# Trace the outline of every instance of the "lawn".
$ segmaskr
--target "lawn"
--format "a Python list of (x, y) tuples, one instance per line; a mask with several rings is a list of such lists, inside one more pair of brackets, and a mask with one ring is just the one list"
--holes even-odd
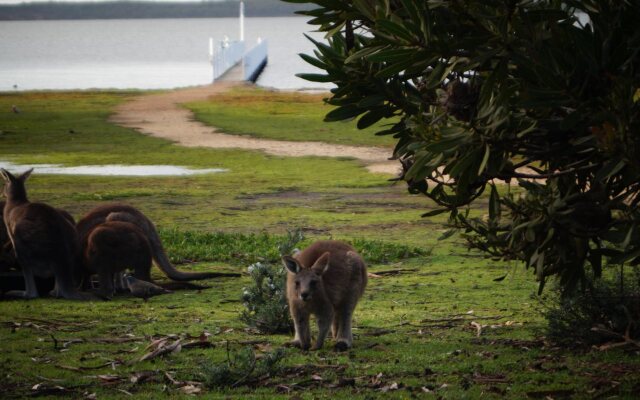
[[(204, 290), (180, 290), (145, 301), (122, 295), (109, 302), (77, 302), (49, 299), (0, 302), (0, 364), (4, 377), (0, 385), (1, 398), (45, 397), (126, 398), (186, 397), (193, 393), (211, 398), (491, 398), (637, 398), (640, 392), (640, 359), (633, 349), (560, 348), (545, 340), (544, 310), (553, 300), (552, 290), (538, 298), (533, 274), (519, 265), (491, 260), (466, 248), (460, 236), (437, 240), (447, 229), (444, 214), (424, 220), (420, 215), (435, 208), (428, 200), (408, 194), (402, 184), (392, 184), (386, 175), (369, 174), (358, 161), (311, 157), (303, 158), (272, 157), (259, 152), (184, 148), (107, 123), (112, 107), (139, 93), (119, 92), (50, 92), (0, 95), (0, 160), (17, 163), (108, 164), (169, 164), (203, 168), (227, 168), (229, 172), (189, 177), (89, 177), (34, 174), (28, 182), (29, 198), (67, 209), (78, 219), (96, 204), (121, 200), (141, 208), (158, 226), (170, 256), (180, 269), (243, 272), (242, 278), (221, 278), (200, 282), (211, 287)], [(305, 352), (285, 347), (292, 334), (264, 335), (241, 322), (243, 288), (251, 283), (246, 267), (257, 261), (278, 264), (278, 245), (293, 228), (303, 230), (306, 244), (316, 239), (334, 238), (354, 242), (378, 277), (372, 278), (354, 316), (354, 348), (344, 353), (332, 352), (330, 339), (322, 351)], [(320, 95), (275, 93), (247, 88), (208, 102), (189, 105), (200, 119), (231, 133), (290, 139), (292, 135), (329, 141), (358, 144), (390, 146), (388, 139), (356, 131), (350, 124), (323, 124), (321, 118), (327, 109)], [(243, 355), (256, 354), (258, 366), (277, 352), (284, 357), (274, 367), (242, 370)], [(152, 357), (152, 350), (180, 343), (180, 350)], [(253, 113), (242, 121), (232, 117), (250, 103)], [(220, 373), (240, 372), (241, 379), (221, 383)], [(17, 115), (10, 111), (14, 103), (23, 111)], [(162, 274), (154, 269), (155, 278), (162, 281)]]
[(376, 136), (375, 132), (384, 129), (390, 122), (381, 122), (364, 130), (358, 130), (353, 122), (324, 123), (323, 118), (333, 107), (322, 102), (327, 93), (312, 94), (296, 92), (283, 92), (251, 87), (238, 87), (227, 93), (213, 97), (205, 102), (195, 102), (186, 104), (187, 108), (193, 111), (197, 119), (206, 124), (214, 125), (227, 133), (238, 134), (277, 140), (306, 141), (319, 141), (344, 145), (392, 147), (396, 144), (391, 136)]

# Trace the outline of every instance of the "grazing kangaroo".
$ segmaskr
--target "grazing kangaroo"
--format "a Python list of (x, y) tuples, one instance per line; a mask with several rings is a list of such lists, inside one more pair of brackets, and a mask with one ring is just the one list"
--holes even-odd
[(17, 263), (14, 255), (13, 250), (4, 220), (3, 213), (5, 202), (0, 200), (0, 272), (5, 272), (15, 268)]
[(91, 274), (97, 274), (99, 281), (99, 295), (104, 298), (111, 299), (114, 293), (114, 280), (118, 279), (115, 286), (122, 286), (120, 274), (128, 268), (133, 269), (136, 278), (151, 282), (150, 270), (152, 263), (151, 247), (143, 231), (132, 223), (110, 219), (111, 213), (106, 221), (94, 227), (87, 236), (83, 248), (84, 281), (88, 282)]
[(367, 274), (365, 262), (350, 245), (342, 242), (328, 240), (315, 242), (307, 248), (293, 257), (289, 256), (283, 257), (283, 263), (288, 270), (287, 283), (287, 297), (291, 315), (295, 328), (295, 337), (291, 344), (304, 350), (309, 349), (311, 342), (309, 322), (310, 314), (316, 315), (319, 333), (312, 350), (321, 349), (330, 326), (335, 340), (335, 350), (344, 351), (352, 346), (353, 338), (351, 329), (353, 312), (358, 301), (364, 292), (367, 282)]
[[(13, 250), (13, 246), (9, 237), (5, 222), (4, 221), (3, 212), (5, 204), (5, 201), (0, 201), (0, 272), (7, 271), (14, 269), (19, 269), (15, 255)], [(56, 210), (62, 214), (71, 224), (75, 226), (75, 219), (65, 210), (57, 208)]]
[(41, 203), (31, 203), (27, 198), (25, 182), (33, 170), (28, 170), (17, 178), (4, 169), (0, 169), (0, 174), (5, 181), (4, 193), (7, 199), (3, 212), (4, 222), (18, 262), (22, 270), (25, 282), (25, 291), (11, 291), (6, 294), (10, 296), (26, 298), (38, 298), (38, 291), (35, 284), (34, 276), (55, 278), (55, 286), (52, 294), (57, 297), (63, 297), (67, 299), (90, 299), (89, 295), (79, 292), (75, 287), (73, 277), (79, 250), (77, 233), (73, 224), (58, 210), (48, 205)]
[[(77, 223), (77, 228), (84, 254), (88, 236), (92, 229), (103, 222), (107, 221), (107, 216), (112, 222), (118, 220), (131, 223), (135, 225), (142, 231), (150, 246), (153, 259), (161, 270), (171, 279), (175, 281), (183, 281), (207, 279), (215, 277), (226, 276), (232, 276), (228, 274), (211, 272), (185, 272), (177, 270), (170, 262), (163, 247), (155, 226), (142, 212), (131, 206), (117, 203), (103, 205), (96, 207)], [(140, 279), (144, 279), (139, 276), (135, 276)]]

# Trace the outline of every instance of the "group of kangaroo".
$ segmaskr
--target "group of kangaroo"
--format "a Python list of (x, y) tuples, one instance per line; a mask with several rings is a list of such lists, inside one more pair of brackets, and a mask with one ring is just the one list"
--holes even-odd
[[(39, 297), (34, 277), (55, 278), (55, 286), (50, 295), (67, 299), (93, 299), (93, 295), (85, 291), (91, 288), (93, 274), (98, 276), (97, 296), (109, 300), (117, 289), (132, 289), (123, 276), (124, 270), (133, 269), (133, 277), (126, 277), (142, 282), (152, 288), (156, 287), (151, 278), (150, 271), (153, 260), (171, 280), (184, 281), (212, 278), (221, 275), (214, 272), (180, 272), (170, 263), (154, 225), (142, 212), (131, 206), (123, 204), (107, 204), (96, 207), (76, 223), (69, 213), (43, 203), (33, 203), (28, 200), (25, 182), (31, 174), (32, 169), (16, 177), (5, 169), (0, 169), (0, 174), (5, 182), (4, 187), (5, 202), (0, 204), (3, 211), (0, 220), (0, 263), (12, 258), (23, 273), (25, 291), (9, 291), (6, 296), (30, 299)], [(287, 287), (286, 294), (295, 329), (295, 337), (291, 344), (304, 350), (321, 348), (330, 328), (336, 341), (335, 350), (344, 351), (352, 346), (352, 318), (356, 305), (363, 294), (367, 283), (367, 271), (365, 262), (352, 246), (339, 241), (323, 240), (314, 243), (304, 250), (292, 256), (283, 256), (282, 261), (287, 270)], [(319, 332), (315, 344), (311, 348), (310, 317), (313, 313), (316, 318)]]

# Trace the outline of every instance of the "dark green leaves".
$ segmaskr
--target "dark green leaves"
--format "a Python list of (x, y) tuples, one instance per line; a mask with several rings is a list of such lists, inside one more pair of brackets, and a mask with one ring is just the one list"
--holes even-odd
[[(430, 218), (446, 211), (454, 225), (462, 229), (470, 245), (498, 258), (520, 260), (533, 269), (542, 289), (550, 276), (557, 276), (566, 293), (601, 275), (608, 264), (635, 261), (640, 257), (640, 206), (640, 94), (640, 35), (637, 28), (640, 10), (634, 2), (563, 1), (543, 2), (509, 2), (487, 1), (357, 0), (350, 2), (334, 0), (312, 0), (311, 23), (327, 35), (326, 43), (316, 42), (315, 56), (302, 56), (304, 60), (327, 73), (300, 75), (312, 81), (336, 84), (328, 103), (337, 107), (326, 116), (326, 121), (357, 120), (358, 127), (365, 128), (391, 117), (398, 118), (392, 129), (381, 130), (378, 134), (393, 134), (398, 141), (394, 155), (406, 161), (404, 177), (411, 192), (425, 194), (438, 208), (423, 215)], [(460, 214), (459, 209), (480, 200), (480, 210)], [(572, 12), (576, 7), (588, 15), (588, 24), (579, 22)], [(487, 184), (490, 188), (489, 196), (482, 196)], [(585, 272), (590, 265), (593, 275)]]

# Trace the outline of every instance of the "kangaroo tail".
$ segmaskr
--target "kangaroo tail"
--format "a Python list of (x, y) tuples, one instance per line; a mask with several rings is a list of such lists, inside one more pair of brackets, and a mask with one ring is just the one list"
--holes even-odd
[(157, 266), (171, 279), (175, 281), (186, 281), (207, 279), (224, 276), (229, 276), (228, 274), (213, 272), (186, 272), (177, 270), (171, 263), (165, 251), (155, 226), (147, 218), (147, 226), (146, 228), (147, 238), (151, 247), (153, 259), (155, 260)]

